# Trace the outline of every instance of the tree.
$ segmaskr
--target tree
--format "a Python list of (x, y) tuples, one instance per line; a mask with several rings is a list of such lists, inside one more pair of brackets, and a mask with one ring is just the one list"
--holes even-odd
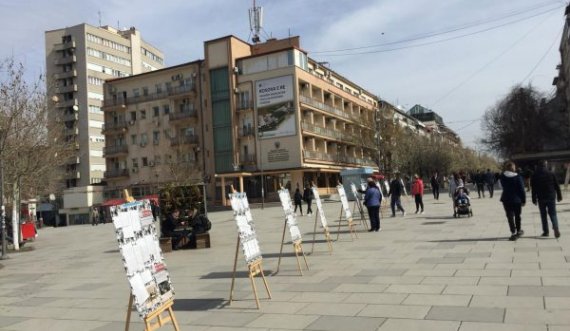
[(12, 208), (12, 224), (14, 245), (15, 249), (19, 249), (19, 209), (21, 198), (31, 198), (52, 190), (54, 185), (62, 174), (61, 170), (71, 152), (70, 144), (65, 142), (63, 138), (63, 124), (55, 118), (48, 116), (48, 107), (44, 79), (40, 77), (31, 83), (26, 82), (24, 66), (15, 62), (11, 57), (0, 62), (0, 156), (4, 162), (4, 195), (8, 203)]
[(549, 128), (545, 126), (541, 118), (542, 114), (541, 107), (542, 94), (536, 90), (530, 84), (525, 87), (519, 85), (514, 87), (505, 98), (499, 100), (495, 106), (487, 110), (483, 118), (482, 128), (486, 136), (481, 142), (489, 149), (504, 158), (509, 158), (514, 154), (540, 151), (545, 141), (549, 134)]

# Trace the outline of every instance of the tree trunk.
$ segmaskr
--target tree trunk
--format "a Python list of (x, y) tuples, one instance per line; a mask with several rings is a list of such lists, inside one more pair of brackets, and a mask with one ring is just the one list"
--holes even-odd
[(12, 236), (13, 240), (14, 250), (19, 251), (19, 234), (20, 230), (19, 217), (19, 200), (18, 202), (19, 190), (18, 181), (14, 181), (13, 185), (12, 206)]

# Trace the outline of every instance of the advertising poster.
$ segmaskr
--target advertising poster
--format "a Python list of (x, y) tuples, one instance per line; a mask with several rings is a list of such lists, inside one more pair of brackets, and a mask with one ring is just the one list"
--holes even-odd
[(250, 264), (262, 258), (261, 250), (259, 246), (259, 242), (256, 235), (254, 224), (246, 193), (237, 192), (230, 194), (230, 201), (232, 208), (239, 235), (243, 253), (247, 264)]
[(173, 298), (174, 294), (169, 274), (159, 245), (157, 231), (153, 221), (150, 200), (142, 200), (128, 203), (110, 208), (116, 235), (128, 280), (134, 300), (134, 304), (139, 314), (143, 319), (161, 307), (164, 303)]
[(258, 123), (258, 131), (261, 139), (264, 139), (296, 135), (296, 127), (293, 85), (293, 76), (290, 75), (263, 80), (256, 81), (256, 100)]
[(356, 202), (360, 205), (362, 198), (362, 194), (358, 192), (355, 184), (353, 183), (350, 184), (351, 191), (356, 200)]
[(352, 218), (352, 214), (350, 209), (346, 193), (343, 186), (342, 185), (338, 185), (337, 188), (341, 201), (343, 209), (344, 210), (346, 219), (348, 219)]
[(320, 218), (321, 223), (324, 229), (325, 228), (328, 232), (328, 224), (325, 215), (321, 199), (317, 187), (312, 187), (312, 189), (317, 207), (317, 208)]
[(286, 220), (290, 233), (292, 242), (297, 242), (302, 240), (300, 230), (298, 226), (297, 217), (295, 213), (293, 208), (292, 203), (288, 189), (282, 189), (278, 191), (283, 210), (285, 214)]

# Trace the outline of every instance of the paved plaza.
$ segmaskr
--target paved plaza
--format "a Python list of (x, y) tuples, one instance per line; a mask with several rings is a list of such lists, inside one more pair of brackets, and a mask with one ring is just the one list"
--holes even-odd
[[(508, 241), (509, 231), (497, 194), (494, 199), (472, 199), (474, 218), (453, 219), (450, 199), (443, 194), (439, 202), (426, 195), (426, 214), (415, 216), (411, 198), (405, 204), (408, 216), (391, 218), (385, 209), (381, 233), (368, 233), (358, 224), (358, 239), (351, 241), (348, 233), (342, 232), (330, 256), (319, 227), (313, 254), (308, 256), (310, 270), (298, 275), (292, 245), (287, 244), (279, 273), (275, 274), (283, 225), (283, 214), (279, 204), (252, 210), (264, 258), (264, 264), (273, 298), (267, 301), (261, 280), (257, 283), (261, 299), (261, 310), (256, 309), (243, 258), (240, 253), (234, 303), (229, 307), (228, 302), (237, 233), (231, 211), (209, 213), (213, 226), (211, 233), (212, 247), (208, 249), (174, 251), (165, 255), (176, 294), (175, 313), (182, 330), (305, 330), (458, 331), (547, 331), (570, 331), (570, 204), (565, 201), (558, 206), (562, 238), (539, 238), (542, 231), (537, 207), (530, 204), (523, 208), (524, 237), (515, 242)], [(96, 226), (80, 226), (42, 229), (32, 251), (11, 254), (9, 260), (0, 261), (0, 330), (23, 331), (53, 330), (58, 331), (123, 331), (129, 290), (112, 224)], [(300, 227), (304, 235), (304, 250), (310, 253), (314, 217), (300, 217)], [(340, 207), (338, 202), (324, 203), (334, 239)], [(134, 310), (130, 330), (143, 330), (143, 325)], [(173, 330), (170, 324), (160, 329)]]

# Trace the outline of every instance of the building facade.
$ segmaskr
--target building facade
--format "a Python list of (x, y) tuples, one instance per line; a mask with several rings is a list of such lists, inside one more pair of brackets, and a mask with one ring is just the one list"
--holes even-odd
[[(45, 32), (47, 91), (54, 103), (50, 105), (50, 116), (65, 123), (64, 136), (67, 141), (75, 143), (77, 154), (69, 160), (65, 170), (62, 186), (66, 188), (83, 187), (100, 183), (103, 179), (106, 168), (103, 156), (104, 137), (101, 132), (103, 125), (103, 84), (106, 79), (133, 75), (164, 67), (164, 57), (161, 51), (143, 40), (139, 31), (134, 28), (118, 30), (108, 26), (98, 27), (85, 24), (80, 25)], [(61, 213), (74, 214), (84, 218), (88, 213), (88, 205), (81, 207), (65, 208)], [(84, 199), (89, 201), (94, 199)]]

